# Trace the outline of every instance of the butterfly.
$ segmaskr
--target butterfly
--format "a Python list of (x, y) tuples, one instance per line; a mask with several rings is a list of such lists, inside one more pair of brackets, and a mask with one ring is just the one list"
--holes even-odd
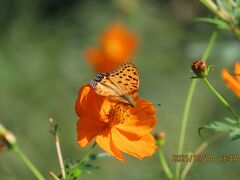
[(138, 96), (139, 82), (139, 76), (136, 68), (134, 64), (128, 62), (123, 64), (115, 70), (113, 72), (107, 73), (99, 73), (96, 77), (96, 78), (91, 81), (90, 84), (95, 90), (96, 93), (100, 95), (105, 96), (115, 101), (120, 102), (131, 105), (132, 107), (136, 107), (136, 102), (133, 100)]

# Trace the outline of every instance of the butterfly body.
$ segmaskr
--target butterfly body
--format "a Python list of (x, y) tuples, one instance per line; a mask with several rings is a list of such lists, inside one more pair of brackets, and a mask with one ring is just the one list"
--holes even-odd
[(138, 95), (139, 81), (138, 73), (134, 64), (130, 63), (124, 63), (124, 64), (114, 71), (110, 73), (99, 73), (94, 80), (91, 81), (90, 84), (95, 90), (96, 93), (103, 96), (106, 96), (113, 100), (131, 105), (133, 107), (137, 106), (134, 100)]
[(128, 102), (132, 107), (136, 107), (136, 104), (132, 97), (127, 95), (121, 95), (121, 99), (122, 98)]

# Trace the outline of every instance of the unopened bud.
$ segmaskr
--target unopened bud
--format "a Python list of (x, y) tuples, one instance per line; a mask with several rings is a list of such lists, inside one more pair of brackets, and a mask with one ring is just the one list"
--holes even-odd
[(193, 62), (191, 66), (191, 68), (193, 72), (196, 76), (196, 78), (203, 78), (207, 76), (208, 72), (209, 71), (206, 63), (204, 62), (206, 61), (200, 60)]
[(164, 132), (159, 132), (159, 131), (155, 133), (154, 136), (155, 139), (159, 139), (160, 140), (165, 139), (166, 136)]
[(154, 136), (155, 139), (158, 146), (159, 144), (160, 148), (162, 146), (165, 144), (166, 134), (163, 132), (159, 132), (159, 131), (155, 133)]
[(11, 132), (6, 129), (1, 129), (2, 131), (0, 133), (0, 142), (1, 146), (5, 146), (9, 148), (11, 148), (16, 142), (16, 138)]

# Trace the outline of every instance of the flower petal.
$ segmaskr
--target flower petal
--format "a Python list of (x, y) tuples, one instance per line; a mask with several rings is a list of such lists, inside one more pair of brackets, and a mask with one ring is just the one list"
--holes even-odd
[(105, 56), (113, 62), (118, 62), (118, 64), (122, 64), (125, 61), (131, 58), (135, 51), (137, 44), (137, 39), (134, 34), (128, 31), (125, 27), (121, 25), (116, 23), (109, 27), (102, 35), (100, 42), (100, 46), (102, 47), (102, 51), (104, 52)]
[(236, 76), (235, 76), (238, 82), (240, 83), (240, 63), (236, 63), (234, 68)]
[(114, 145), (120, 150), (126, 153), (134, 156), (140, 159), (141, 159), (146, 156), (151, 156), (155, 151), (157, 147), (156, 145), (155, 147), (155, 141), (152, 135), (148, 134), (144, 135), (140, 137), (133, 134), (122, 131), (115, 128), (112, 128), (111, 132), (112, 134), (112, 140)]
[(82, 147), (86, 146), (87, 145), (92, 142), (92, 141), (97, 135), (98, 134), (105, 129), (106, 125), (106, 124), (101, 121), (98, 121), (94, 119), (92, 119), (88, 117), (80, 117), (82, 118), (78, 120), (77, 125), (78, 140), (78, 144)]
[(84, 52), (85, 58), (89, 63), (90, 64), (92, 65), (97, 72), (108, 72), (112, 70), (113, 69), (109, 69), (111, 68), (111, 64), (108, 63), (108, 57), (105, 56), (102, 51), (96, 48), (86, 48)]
[(102, 149), (111, 154), (118, 159), (124, 162), (125, 160), (125, 159), (122, 155), (120, 151), (113, 145), (111, 138), (111, 134), (109, 134), (109, 129), (106, 129), (106, 130), (102, 132), (102, 133), (97, 136), (96, 141), (97, 143)]
[(234, 78), (233, 77), (226, 69), (223, 69), (222, 72), (222, 77), (230, 88), (234, 91), (236, 95), (240, 97), (240, 83)]
[(150, 102), (143, 100), (139, 99), (135, 102), (137, 103), (137, 107), (133, 108), (130, 109), (130, 113), (131, 115), (125, 120), (123, 124), (120, 124), (115, 127), (123, 131), (133, 133), (140, 135), (146, 134), (151, 132), (154, 127), (156, 123), (156, 111), (153, 106)]
[(79, 117), (86, 116), (87, 116), (93, 119), (100, 119), (100, 113), (99, 115), (100, 108), (104, 99), (104, 97), (97, 95), (94, 91), (90, 85), (85, 85), (80, 89), (78, 98), (76, 102), (75, 109)]
[(85, 59), (94, 67), (97, 72), (110, 72), (112, 71), (120, 65), (125, 62), (130, 60), (134, 54), (138, 44), (138, 40), (134, 33), (129, 32), (125, 27), (117, 23), (115, 23), (105, 30), (100, 37), (99, 47), (95, 48), (88, 48), (84, 51)]
[(112, 107), (113, 106), (117, 103), (114, 103), (109, 99), (107, 97), (103, 100), (105, 101), (102, 101), (102, 105), (100, 109), (100, 116), (101, 116), (103, 121), (105, 122), (109, 122), (109, 118), (107, 117)]

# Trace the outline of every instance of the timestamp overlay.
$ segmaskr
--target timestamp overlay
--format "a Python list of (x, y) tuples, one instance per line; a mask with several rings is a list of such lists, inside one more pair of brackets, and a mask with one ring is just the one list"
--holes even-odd
[(183, 162), (181, 163), (194, 162), (201, 162), (205, 163), (212, 162), (217, 162), (221, 163), (228, 162), (239, 163), (240, 161), (240, 155), (238, 154), (213, 154), (209, 153), (211, 154), (173, 154), (172, 157), (172, 163)]

